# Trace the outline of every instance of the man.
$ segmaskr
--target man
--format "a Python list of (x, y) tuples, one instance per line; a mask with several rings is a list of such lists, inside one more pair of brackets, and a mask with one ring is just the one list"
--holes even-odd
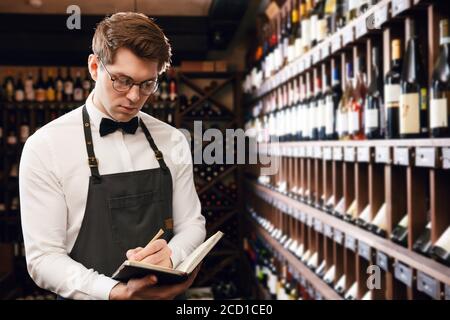
[[(88, 59), (89, 72), (96, 86), (84, 105), (44, 126), (28, 139), (23, 151), (20, 167), (20, 184), (21, 214), (28, 270), (32, 278), (39, 286), (57, 293), (60, 297), (72, 299), (171, 299), (183, 293), (192, 283), (198, 270), (184, 283), (168, 286), (158, 286), (156, 277), (152, 276), (121, 283), (112, 279), (111, 275), (126, 258), (170, 267), (174, 267), (205, 239), (205, 222), (194, 186), (189, 145), (180, 131), (140, 111), (147, 98), (157, 90), (157, 76), (167, 68), (170, 62), (171, 48), (161, 29), (150, 19), (142, 14), (128, 12), (115, 14), (105, 19), (97, 26), (92, 43), (93, 52)], [(164, 231), (164, 237), (146, 245), (161, 227)], [(178, 148), (185, 157), (170, 156)]]

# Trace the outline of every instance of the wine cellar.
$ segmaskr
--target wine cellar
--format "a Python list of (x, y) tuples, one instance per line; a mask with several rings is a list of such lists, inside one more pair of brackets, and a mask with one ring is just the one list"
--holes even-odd
[[(80, 1), (85, 26), (79, 31), (66, 30), (60, 25), (67, 17), (58, 1), (49, 0), (42, 9), (0, 4), (0, 38), (12, 41), (9, 46), (0, 47), (0, 223), (0, 300), (53, 300), (61, 298), (56, 288), (38, 286), (30, 273), (29, 259), (34, 249), (23, 236), (28, 222), (21, 213), (20, 182), (22, 154), (29, 137), (61, 117), (78, 111), (99, 84), (94, 81), (86, 63), (96, 25), (107, 15), (120, 11), (141, 12), (149, 16), (154, 12), (172, 48), (171, 67), (157, 77), (157, 88), (142, 105), (140, 111), (180, 130), (187, 138), (192, 158), (192, 179), (205, 221), (206, 239), (221, 230), (225, 235), (202, 261), (200, 270), (186, 293), (186, 299), (247, 300), (450, 300), (450, 90), (450, 6), (446, 1), (432, 0), (260, 0), (240, 1), (208, 0), (195, 2), (170, 0), (165, 5), (136, 0), (132, 7), (122, 10), (118, 1), (112, 1), (113, 11), (92, 9), (86, 1)], [(34, 34), (36, 39), (23, 46), (28, 55), (21, 56), (21, 33)], [(228, 136), (229, 132), (245, 132), (245, 146), (240, 145), (238, 136)], [(69, 35), (75, 36), (73, 42), (86, 48), (77, 49), (64, 38)], [(40, 50), (49, 38), (56, 40), (45, 50)], [(12, 33), (10, 25), (14, 23), (22, 26)], [(56, 45), (58, 41), (68, 44), (66, 50)], [(213, 149), (211, 162), (204, 157)], [(132, 79), (131, 89), (135, 85), (143, 86)], [(243, 151), (245, 162), (238, 161)]]

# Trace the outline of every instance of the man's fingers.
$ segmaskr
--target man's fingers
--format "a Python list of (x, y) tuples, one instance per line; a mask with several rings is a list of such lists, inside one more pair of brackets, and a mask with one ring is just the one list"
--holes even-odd
[(155, 253), (167, 246), (167, 242), (163, 239), (158, 239), (138, 252), (134, 254), (134, 259), (138, 261), (140, 261), (146, 257)]
[(151, 264), (159, 264), (164, 261), (169, 260), (171, 255), (171, 250), (170, 248), (166, 246), (161, 250), (141, 260), (143, 262)]
[(126, 253), (126, 255), (127, 259), (132, 260), (133, 256), (134, 255), (143, 249), (142, 247), (138, 247), (138, 248), (128, 250)]
[(141, 291), (144, 290), (150, 286), (154, 286), (157, 282), (157, 278), (155, 275), (151, 275), (140, 279), (132, 279), (128, 281), (127, 286), (132, 292), (136, 293)]

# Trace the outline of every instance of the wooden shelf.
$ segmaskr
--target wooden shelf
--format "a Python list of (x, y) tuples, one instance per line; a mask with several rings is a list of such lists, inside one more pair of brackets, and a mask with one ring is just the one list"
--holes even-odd
[(328, 300), (342, 300), (342, 297), (337, 293), (330, 287), (319, 277), (312, 271), (301, 262), (292, 253), (287, 250), (278, 242), (270, 236), (266, 230), (265, 230), (251, 218), (247, 217), (248, 221), (253, 225), (253, 227), (257, 232), (264, 240), (266, 242), (287, 260), (287, 262), (301, 274), (322, 296), (324, 298)]
[[(305, 213), (313, 218), (346, 234), (389, 256), (407, 265), (416, 270), (421, 271), (426, 274), (445, 284), (450, 285), (450, 268), (431, 259), (425, 257), (415, 252), (398, 245), (387, 239), (382, 238), (351, 224), (310, 206), (258, 184), (254, 182), (247, 182), (247, 186), (255, 192), (255, 194), (262, 193), (277, 201), (283, 202), (290, 207)], [(277, 249), (284, 250), (279, 244)]]
[(422, 139), (390, 139), (368, 140), (354, 140), (316, 141), (285, 142), (272, 143), (264, 144), (260, 144), (260, 147), (279, 146), (283, 148), (312, 147), (450, 147), (450, 138), (424, 138)]

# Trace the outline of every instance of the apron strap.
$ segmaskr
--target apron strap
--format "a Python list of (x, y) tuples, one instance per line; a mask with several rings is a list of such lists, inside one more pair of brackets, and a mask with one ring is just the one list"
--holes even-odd
[(83, 117), (83, 126), (86, 146), (88, 157), (88, 164), (90, 168), (92, 177), (93, 177), (96, 184), (101, 182), (101, 177), (99, 173), (98, 166), (98, 161), (95, 156), (91, 131), (90, 119), (85, 105), (83, 105), (82, 113)]
[(156, 159), (158, 162), (162, 170), (163, 170), (166, 174), (169, 170), (164, 160), (164, 157), (162, 153), (158, 148), (155, 143), (148, 129), (141, 118), (140, 121), (140, 125), (151, 147), (154, 152)]

